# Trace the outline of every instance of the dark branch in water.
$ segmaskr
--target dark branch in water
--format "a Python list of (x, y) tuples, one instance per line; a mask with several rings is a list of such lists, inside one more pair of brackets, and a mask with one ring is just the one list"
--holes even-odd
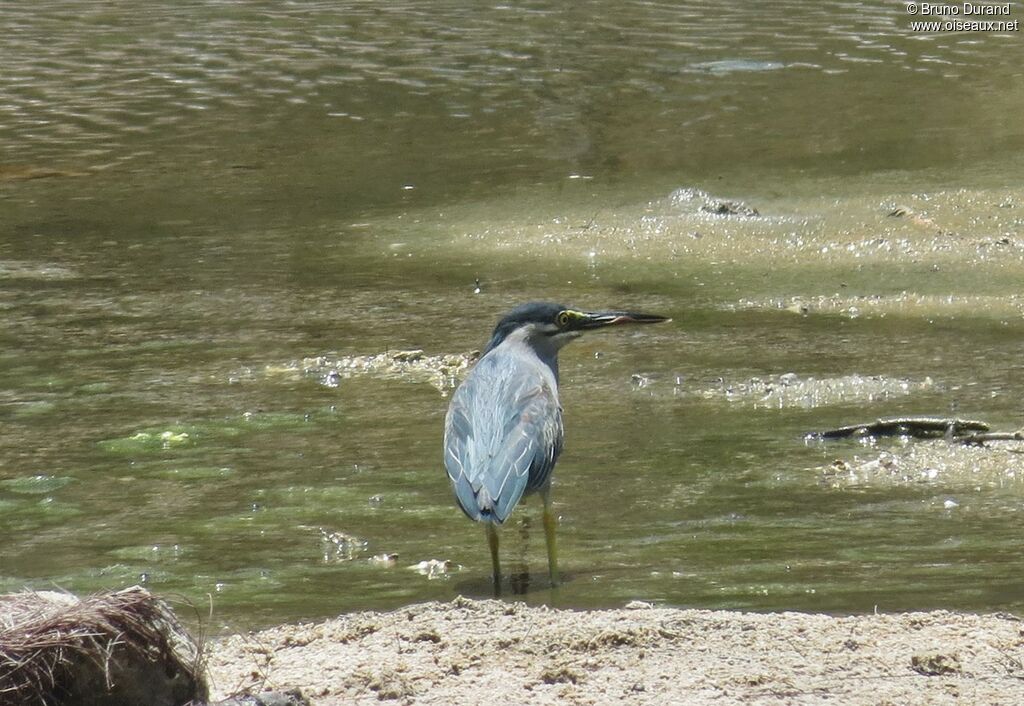
[(989, 433), (990, 427), (987, 423), (979, 421), (931, 417), (902, 417), (900, 418), (880, 419), (872, 422), (846, 426), (821, 432), (812, 432), (807, 435), (807, 439), (839, 439), (846, 438), (907, 436), (918, 438), (945, 438), (965, 443), (983, 443), (984, 441), (1008, 439), (1012, 440), (1024, 438), (1018, 434)]
[(982, 445), (986, 442), (991, 441), (1024, 441), (1024, 432), (1019, 431), (1015, 432), (1000, 432), (976, 433), (955, 437), (955, 440), (965, 444), (974, 445)]

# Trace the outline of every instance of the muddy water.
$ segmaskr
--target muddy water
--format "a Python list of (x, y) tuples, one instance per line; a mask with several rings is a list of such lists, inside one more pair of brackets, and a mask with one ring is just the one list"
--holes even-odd
[[(639, 597), (678, 605), (840, 611), (937, 607), (1019, 611), (1021, 467), (1013, 448), (951, 453), (940, 442), (806, 445), (804, 432), (892, 414), (951, 414), (983, 418), (1002, 430), (1020, 427), (1024, 195), (1022, 50), (1016, 34), (914, 34), (902, 7), (887, 3), (745, 3), (711, 11), (700, 4), (613, 3), (585, 13), (555, 5), (420, 8), (410, 4), (305, 5), (144, 3), (131, 13), (86, 3), (6, 4), (0, 115), (0, 425), (0, 587), (106, 588), (140, 583), (214, 607), (214, 624), (248, 625), (488, 591), (484, 535), (455, 509), (440, 465), (441, 424), (450, 388), (419, 375), (382, 375), (308, 364), (403, 348), (443, 356), (480, 348), (499, 313), (521, 300), (547, 298), (582, 306), (627, 305), (673, 316), (671, 325), (590, 336), (564, 351), (562, 363), (567, 440), (555, 487), (566, 586), (548, 592), (538, 506), (528, 500), (504, 532), (506, 562), (526, 600), (568, 606), (608, 605)], [(436, 578), (408, 568), (433, 558), (451, 562)], [(722, 201), (744, 201), (758, 216), (717, 214)]]

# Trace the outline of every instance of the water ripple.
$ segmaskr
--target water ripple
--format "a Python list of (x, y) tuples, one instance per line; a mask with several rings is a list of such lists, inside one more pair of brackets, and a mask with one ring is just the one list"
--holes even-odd
[[(321, 115), (343, 113), (385, 123), (423, 112), (411, 97), (443, 101), (449, 115), (461, 118), (521, 111), (534, 115), (542, 133), (600, 108), (605, 94), (659, 101), (678, 108), (758, 88), (758, 79), (739, 78), (744, 74), (815, 71), (827, 75), (848, 71), (855, 65), (884, 63), (930, 74), (1006, 62), (1008, 45), (997, 34), (980, 41), (976, 34), (911, 34), (902, 3), (835, 1), (809, 5), (795, 0), (773, 4), (742, 2), (712, 7), (693, 1), (680, 4), (637, 1), (582, 7), (540, 2), (512, 6), (470, 7), (460, 3), (288, 3), (254, 2), (241, 5), (211, 0), (187, 5), (150, 1), (127, 8), (66, 0), (44, 4), (22, 1), (5, 3), (5, 41), (0, 53), (5, 70), (0, 77), (0, 137), (11, 146), (9, 159), (38, 160), (49, 153), (122, 149), (142, 135), (173, 141), (195, 130), (235, 130), (243, 111), (274, 117), (306, 105)], [(579, 150), (594, 138), (578, 135)]]

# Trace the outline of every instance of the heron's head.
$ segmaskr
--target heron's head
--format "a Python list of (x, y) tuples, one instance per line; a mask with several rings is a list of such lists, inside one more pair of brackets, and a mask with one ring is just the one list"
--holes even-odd
[(605, 327), (631, 323), (638, 324), (665, 322), (670, 319), (662, 316), (623, 311), (607, 311), (593, 312), (583, 311), (557, 304), (536, 302), (520, 305), (505, 315), (498, 323), (484, 352), (488, 352), (499, 345), (512, 334), (522, 335), (526, 341), (537, 347), (551, 348), (557, 350), (586, 331)]

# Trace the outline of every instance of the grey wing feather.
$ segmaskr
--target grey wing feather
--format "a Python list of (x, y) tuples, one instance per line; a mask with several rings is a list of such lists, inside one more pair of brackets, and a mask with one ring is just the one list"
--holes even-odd
[(546, 486), (562, 446), (562, 423), (554, 379), (548, 368), (538, 361), (525, 361), (496, 350), (480, 361), (454, 395), (447, 415), (445, 429), (445, 465), (459, 504), (470, 519), (503, 523), (525, 492), (538, 490)]

